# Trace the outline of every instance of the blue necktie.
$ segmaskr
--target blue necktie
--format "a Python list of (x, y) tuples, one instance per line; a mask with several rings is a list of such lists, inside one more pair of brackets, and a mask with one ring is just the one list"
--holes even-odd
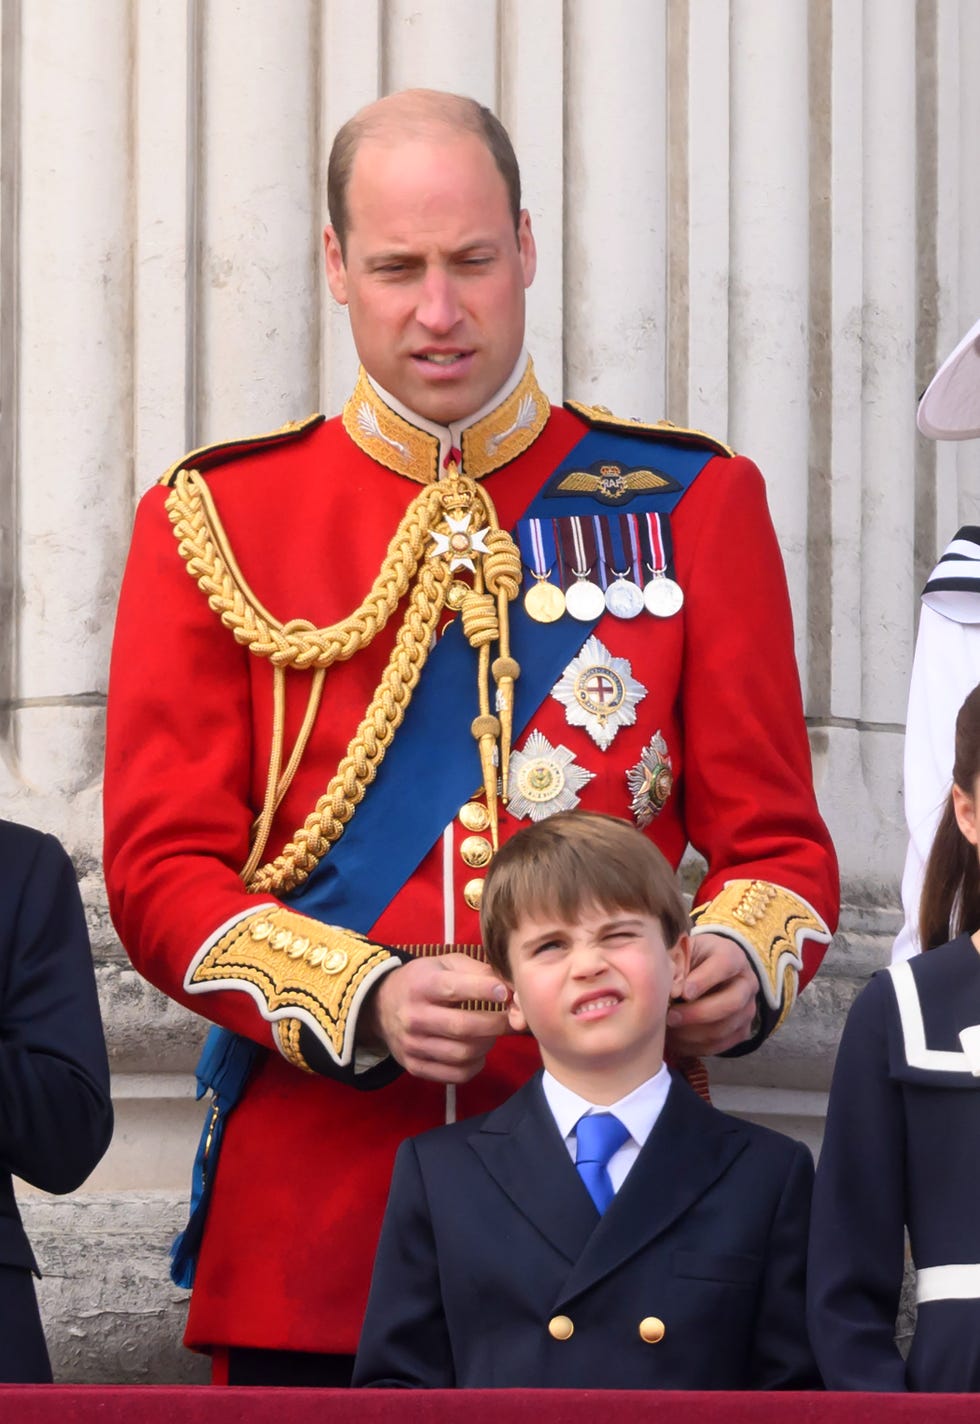
[(576, 1125), (576, 1167), (600, 1215), (604, 1212), (613, 1198), (614, 1192), (607, 1166), (612, 1156), (631, 1136), (623, 1123), (612, 1113), (585, 1114)]

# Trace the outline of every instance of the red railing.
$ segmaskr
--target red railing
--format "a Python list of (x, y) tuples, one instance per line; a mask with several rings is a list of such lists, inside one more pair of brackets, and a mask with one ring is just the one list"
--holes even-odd
[(475, 1424), (594, 1424), (601, 1408), (603, 1424), (752, 1424), (890, 1424), (923, 1424), (928, 1421), (977, 1421), (980, 1404), (975, 1396), (787, 1393), (484, 1390), (472, 1391), (340, 1391), (150, 1386), (52, 1386), (0, 1387), (0, 1421), (4, 1424), (265, 1424), (271, 1420), (287, 1420), (292, 1424)]

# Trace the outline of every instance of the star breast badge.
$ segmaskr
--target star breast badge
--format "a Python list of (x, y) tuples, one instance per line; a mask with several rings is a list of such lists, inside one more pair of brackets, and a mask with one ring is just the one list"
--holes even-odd
[(558, 812), (572, 810), (580, 803), (578, 793), (595, 775), (576, 765), (573, 753), (562, 746), (553, 747), (541, 733), (532, 730), (521, 750), (514, 750), (511, 755), (509, 811), (518, 818), (538, 822)]
[(612, 655), (596, 636), (592, 634), (577, 656), (566, 668), (551, 695), (564, 706), (568, 725), (583, 727), (595, 743), (604, 751), (608, 748), (621, 727), (635, 724), (637, 704), (647, 695), (647, 689), (632, 676), (629, 660)]
[(665, 740), (659, 729), (641, 754), (640, 761), (626, 771), (628, 788), (631, 794), (631, 809), (638, 826), (642, 829), (649, 825), (664, 808), (671, 792), (674, 780), (671, 760)]

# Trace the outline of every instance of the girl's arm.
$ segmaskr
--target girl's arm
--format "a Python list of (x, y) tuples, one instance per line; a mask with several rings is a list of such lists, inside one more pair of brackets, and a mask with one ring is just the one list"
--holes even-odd
[(905, 1364), (893, 1340), (905, 1262), (905, 1119), (900, 1086), (889, 1078), (886, 1016), (892, 1009), (892, 992), (887, 975), (878, 975), (865, 987), (850, 1011), (842, 1037), (832, 1083), (824, 1141), (818, 1165), (813, 1201), (808, 1272), (808, 1320), (813, 1348), (828, 1390), (906, 1391)]

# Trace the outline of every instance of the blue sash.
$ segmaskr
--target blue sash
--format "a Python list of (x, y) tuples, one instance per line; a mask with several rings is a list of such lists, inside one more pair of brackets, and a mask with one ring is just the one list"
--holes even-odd
[[(300, 886), (282, 897), (292, 907), (316, 919), (367, 934), (465, 802), (477, 791), (480, 764), (469, 724), (477, 714), (476, 653), (466, 641), (458, 618), (447, 630), (430, 653), (403, 722), (360, 806), (339, 839)], [(624, 436), (591, 429), (574, 447), (531, 500), (523, 519), (594, 515), (610, 504), (587, 493), (568, 494), (558, 488), (566, 474), (606, 459), (628, 468), (647, 467), (655, 456), (657, 471), (668, 476), (668, 489), (631, 495), (622, 501), (631, 513), (669, 513), (712, 456), (712, 452), (674, 446), (647, 436)], [(171, 1278), (182, 1287), (192, 1286), (225, 1120), (242, 1094), (258, 1052), (255, 1042), (216, 1026), (209, 1031), (197, 1070), (199, 1099), (210, 1088), (213, 1103), (202, 1133), (193, 1171), (189, 1222), (171, 1250)], [(511, 644), (522, 665), (513, 700), (515, 743), (594, 626), (565, 616), (548, 625), (529, 619), (521, 600), (510, 604)], [(413, 794), (424, 781), (425, 795)]]
[[(321, 921), (368, 933), (465, 802), (472, 797), (480, 783), (479, 759), (469, 725), (477, 713), (476, 653), (466, 641), (458, 618), (433, 647), (401, 725), (359, 807), (338, 841), (298, 888), (284, 897), (292, 907)], [(677, 447), (646, 438), (590, 430), (561, 463), (530, 502), (523, 519), (595, 514), (603, 508), (590, 494), (559, 494), (558, 487), (566, 474), (607, 457), (627, 467), (648, 466), (655, 456), (657, 470), (671, 479), (669, 490), (635, 494), (624, 507), (631, 513), (669, 513), (713, 454), (709, 451)], [(546, 625), (533, 621), (519, 599), (510, 605), (511, 647), (521, 666), (514, 699), (514, 741), (522, 735), (535, 713), (594, 627), (566, 616)]]

